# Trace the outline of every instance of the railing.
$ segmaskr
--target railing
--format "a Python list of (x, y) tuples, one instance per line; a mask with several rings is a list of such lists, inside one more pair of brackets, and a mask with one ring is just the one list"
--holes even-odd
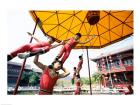
[[(122, 94), (124, 94), (119, 91), (127, 92), (129, 90), (125, 88), (123, 89), (119, 89), (113, 88), (113, 89), (101, 87), (97, 86), (97, 87), (92, 88), (92, 93), (95, 94), (117, 94), (115, 95), (119, 94), (117, 95)], [(74, 94), (75, 88), (77, 87), (74, 86), (70, 86), (72, 87), (55, 87), (54, 90), (54, 94), (59, 94), (70, 95)], [(26, 86), (28, 87), (19, 87), (18, 91), (21, 92), (37, 91), (35, 93), (38, 91), (39, 91), (39, 87), (37, 86), (32, 87)], [(81, 87), (81, 94), (89, 95), (90, 91), (89, 86), (85, 86)], [(14, 87), (8, 87), (8, 91), (7, 89), (8, 92), (13, 92), (14, 91)]]
[[(124, 66), (117, 68), (118, 67), (111, 68), (110, 73), (118, 72), (127, 71), (133, 71), (133, 66), (131, 65), (124, 65)], [(100, 72), (104, 74), (105, 73), (109, 73), (109, 70), (108, 69), (105, 69), (101, 71), (100, 69)]]
[[(35, 90), (39, 90), (39, 87), (37, 86), (31, 87), (33, 86), (28, 86), (20, 87), (19, 85), (18, 91), (26, 91)], [(8, 90), (6, 91), (14, 91), (15, 87), (8, 87)]]

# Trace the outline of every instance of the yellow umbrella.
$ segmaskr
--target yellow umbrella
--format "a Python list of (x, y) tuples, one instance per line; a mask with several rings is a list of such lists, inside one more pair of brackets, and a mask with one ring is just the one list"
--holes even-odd
[(88, 43), (80, 45), (79, 43), (75, 48), (101, 48), (103, 47), (111, 44), (124, 39), (124, 38), (128, 37), (133, 34), (133, 11), (129, 10), (115, 11), (117, 10), (111, 11), (96, 11), (94, 12), (99, 12), (99, 21), (94, 25), (90, 25), (87, 19), (87, 15), (88, 11), (81, 11), (83, 10), (75, 11), (73, 10), (69, 11), (65, 11), (60, 10), (56, 11), (30, 11), (30, 13), (32, 17), (34, 20), (35, 21), (39, 20), (38, 24), (44, 35), (47, 35), (56, 38), (58, 42), (69, 38), (73, 36), (77, 33), (79, 32), (82, 34), (81, 41), (84, 41), (94, 35), (96, 36)]

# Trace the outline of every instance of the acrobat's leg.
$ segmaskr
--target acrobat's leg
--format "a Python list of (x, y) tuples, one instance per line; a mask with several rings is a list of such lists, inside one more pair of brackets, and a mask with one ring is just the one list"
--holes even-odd
[(56, 60), (57, 60), (62, 57), (62, 56), (65, 52), (66, 51), (65, 44), (61, 49), (59, 54), (58, 55), (55, 59)]
[(8, 60), (7, 58), (8, 61), (12, 59), (17, 56), (18, 53), (23, 53), (29, 51), (30, 51), (31, 44), (26, 44), (22, 46), (17, 49), (9, 54), (7, 56)]
[(22, 53), (18, 54), (18, 57), (22, 59), (23, 59), (37, 55), (40, 55), (45, 53), (49, 51), (50, 49), (50, 47), (48, 46), (40, 48), (35, 48), (31, 50), (33, 51), (26, 53)]
[(76, 77), (77, 75), (80, 79), (80, 70), (83, 68), (81, 66), (77, 68)]
[(62, 64), (63, 64), (69, 56), (71, 51), (71, 49), (69, 48), (67, 49), (66, 50), (66, 51), (62, 59), (61, 58)]

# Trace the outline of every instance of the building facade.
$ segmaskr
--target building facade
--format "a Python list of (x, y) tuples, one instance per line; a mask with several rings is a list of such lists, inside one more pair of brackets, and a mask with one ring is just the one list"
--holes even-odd
[[(11, 87), (15, 86), (17, 79), (21, 69), (22, 64), (21, 63), (13, 62), (8, 62), (7, 67), (7, 79), (8, 87)], [(33, 68), (32, 69), (30, 65), (25, 65), (24, 72), (27, 73), (31, 72), (32, 71), (37, 71), (37, 70)], [(41, 75), (41, 72), (35, 72), (40, 75)], [(28, 84), (23, 84), (26, 85)]]
[(128, 48), (122, 49), (112, 53), (113, 54), (103, 54), (100, 56), (94, 59), (91, 60), (95, 62), (96, 62), (98, 70), (98, 71), (102, 76), (101, 82), (104, 87), (111, 87), (122, 88), (129, 85), (133, 86), (133, 47)]

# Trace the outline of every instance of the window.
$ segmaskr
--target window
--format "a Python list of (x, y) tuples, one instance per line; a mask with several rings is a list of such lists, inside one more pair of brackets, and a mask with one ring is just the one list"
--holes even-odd
[(121, 61), (117, 60), (113, 62), (114, 67), (116, 68), (120, 68), (120, 62)]
[(133, 65), (133, 59), (131, 58), (127, 59), (125, 59), (124, 62), (125, 65)]

